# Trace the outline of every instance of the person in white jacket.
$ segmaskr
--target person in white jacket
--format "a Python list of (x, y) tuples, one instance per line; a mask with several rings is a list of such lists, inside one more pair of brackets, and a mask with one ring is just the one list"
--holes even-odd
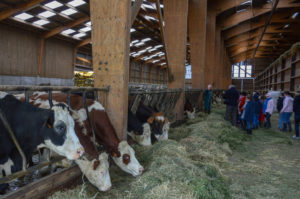
[(285, 97), (283, 103), (283, 107), (280, 112), (281, 115), (282, 113), (282, 117), (283, 127), (282, 131), (286, 132), (287, 130), (287, 125), (290, 133), (291, 131), (292, 133), (292, 128), (290, 118), (292, 116), (293, 110), (293, 99), (288, 91), (285, 91), (284, 94)]
[(263, 113), (265, 116), (266, 120), (265, 124), (265, 128), (271, 128), (271, 123), (270, 119), (274, 109), (274, 103), (272, 98), (271, 97), (270, 93), (267, 93), (266, 95), (266, 99), (263, 106)]

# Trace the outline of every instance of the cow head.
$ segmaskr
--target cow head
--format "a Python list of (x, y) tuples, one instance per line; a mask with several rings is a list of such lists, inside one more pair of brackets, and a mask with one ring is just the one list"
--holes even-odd
[(74, 161), (77, 163), (81, 170), (88, 179), (90, 183), (91, 183), (101, 191), (106, 191), (110, 189), (111, 187), (111, 181), (109, 171), (108, 154), (104, 152), (99, 155), (98, 160), (94, 159), (90, 161), (85, 158), (79, 159)]
[(157, 138), (163, 135), (163, 127), (165, 123), (165, 116), (164, 118), (163, 113), (159, 112), (160, 113), (156, 113), (147, 120), (150, 125), (152, 133), (154, 134), (156, 138)]
[(140, 175), (143, 173), (144, 169), (140, 164), (137, 159), (136, 159), (134, 150), (128, 145), (127, 141), (121, 141), (118, 146), (118, 149), (120, 153), (119, 156), (116, 154), (114, 154), (112, 158), (113, 158), (114, 162), (124, 171), (131, 174), (131, 175), (136, 176)]
[(187, 115), (188, 119), (195, 119), (195, 113), (196, 111), (194, 107), (193, 110), (193, 111), (186, 110), (185, 112)]
[(133, 132), (128, 132), (128, 135), (139, 144), (143, 146), (150, 146), (151, 144), (151, 129), (149, 124), (148, 123), (144, 123), (142, 126), (143, 128), (143, 132), (140, 134), (136, 134)]
[(74, 130), (74, 121), (71, 116), (67, 107), (67, 106), (60, 104), (51, 107), (54, 112), (54, 116), (49, 119), (45, 127), (46, 136), (45, 138), (44, 145), (48, 148), (52, 150), (60, 155), (67, 157), (67, 159), (72, 160), (77, 159), (85, 152), (77, 137)]

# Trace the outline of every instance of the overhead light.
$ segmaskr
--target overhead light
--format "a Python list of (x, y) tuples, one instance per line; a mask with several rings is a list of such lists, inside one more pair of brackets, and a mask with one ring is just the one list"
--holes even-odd
[(26, 20), (32, 18), (33, 18), (33, 16), (29, 14), (25, 13), (20, 13), (22, 14), (15, 15), (14, 18), (17, 18), (22, 20)]
[(144, 42), (141, 42), (134, 45), (137, 46), (137, 47), (145, 45)]
[(33, 23), (37, 25), (42, 26), (46, 24), (50, 23), (50, 22), (42, 19), (34, 22)]
[(140, 41), (145, 42), (152, 40), (151, 39), (151, 38), (146, 38)]
[(67, 16), (77, 13), (77, 11), (73, 9), (69, 8), (70, 9), (67, 9), (61, 12), (63, 14), (67, 15)]
[(90, 27), (84, 27), (86, 28), (82, 28), (79, 30), (83, 32), (87, 32), (91, 31), (91, 28)]
[(284, 29), (289, 27), (290, 25), (291, 24), (286, 24), (284, 27)]
[(52, 1), (52, 2), (45, 4), (45, 6), (51, 8), (51, 9), (55, 9), (64, 5), (62, 4), (61, 3), (56, 1)]
[(72, 6), (77, 7), (86, 3), (85, 1), (81, 0), (72, 0), (74, 1), (70, 1), (68, 4)]
[(45, 11), (39, 14), (38, 15), (43, 17), (48, 18), (53, 16), (56, 15), (56, 14), (50, 11)]
[(87, 26), (91, 26), (91, 21), (90, 21), (86, 23)]
[(133, 27), (132, 29), (131, 27), (130, 32), (135, 32), (136, 31)]
[(67, 35), (71, 34), (77, 31), (73, 30), (74, 29), (68, 29), (63, 31), (60, 33)]
[(150, 9), (153, 9), (154, 11), (154, 7), (147, 4), (142, 4), (142, 7)]
[(299, 12), (295, 12), (292, 16), (292, 19), (295, 19), (299, 14)]
[(138, 41), (140, 40), (135, 40), (131, 42), (132, 44), (140, 42)]
[(86, 36), (86, 34), (84, 33), (79, 33), (75, 35), (73, 35), (73, 37), (80, 38), (84, 36)]

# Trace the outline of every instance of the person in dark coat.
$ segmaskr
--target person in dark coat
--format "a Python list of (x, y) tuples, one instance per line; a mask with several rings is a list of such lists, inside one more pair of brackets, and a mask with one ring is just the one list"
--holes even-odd
[(283, 114), (280, 113), (281, 109), (283, 108), (284, 94), (285, 93), (281, 93), (281, 95), (277, 100), (277, 107), (276, 107), (279, 114), (279, 119), (278, 128), (281, 130), (283, 126), (283, 117), (282, 119)]
[(300, 116), (300, 92), (298, 91), (293, 103), (294, 120), (295, 122), (295, 135), (292, 137), (295, 139), (300, 139), (299, 132)]
[(211, 111), (211, 107), (212, 95), (212, 85), (208, 85), (208, 87), (204, 92), (204, 109), (205, 113), (208, 113), (208, 115)]
[(226, 114), (225, 118), (226, 120), (231, 121), (232, 125), (237, 125), (237, 119), (238, 107), (239, 93), (236, 89), (234, 85), (230, 85), (228, 90), (227, 90), (223, 96), (224, 100), (224, 102), (226, 105)]
[(252, 124), (255, 113), (255, 104), (252, 98), (252, 96), (247, 96), (246, 102), (244, 108), (243, 115), (242, 113), (242, 118), (245, 122), (247, 131), (247, 134), (252, 134), (252, 130), (251, 125)]
[(259, 99), (259, 95), (258, 94), (254, 94), (253, 98), (254, 102), (253, 101), (254, 105), (254, 110), (253, 125), (253, 129), (257, 129), (259, 125), (259, 117), (262, 110), (263, 106)]

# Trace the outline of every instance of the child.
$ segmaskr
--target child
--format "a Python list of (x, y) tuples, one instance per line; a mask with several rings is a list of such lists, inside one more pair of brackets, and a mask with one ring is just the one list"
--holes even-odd
[(255, 108), (254, 112), (253, 125), (253, 129), (257, 129), (259, 124), (259, 119), (262, 108), (262, 104), (259, 99), (259, 95), (257, 94), (256, 93), (253, 97), (254, 101), (254, 108)]
[(246, 123), (247, 134), (252, 134), (252, 131), (251, 124), (253, 121), (255, 108), (254, 103), (252, 97), (253, 96), (247, 96), (246, 101), (244, 108), (244, 110), (242, 116), (242, 120), (243, 118), (245, 125)]
[(266, 121), (265, 126), (266, 130), (267, 129), (271, 128), (271, 124), (270, 119), (274, 109), (274, 105), (273, 100), (271, 97), (270, 93), (267, 93), (266, 95), (266, 99), (263, 106), (263, 113), (265, 116)]

